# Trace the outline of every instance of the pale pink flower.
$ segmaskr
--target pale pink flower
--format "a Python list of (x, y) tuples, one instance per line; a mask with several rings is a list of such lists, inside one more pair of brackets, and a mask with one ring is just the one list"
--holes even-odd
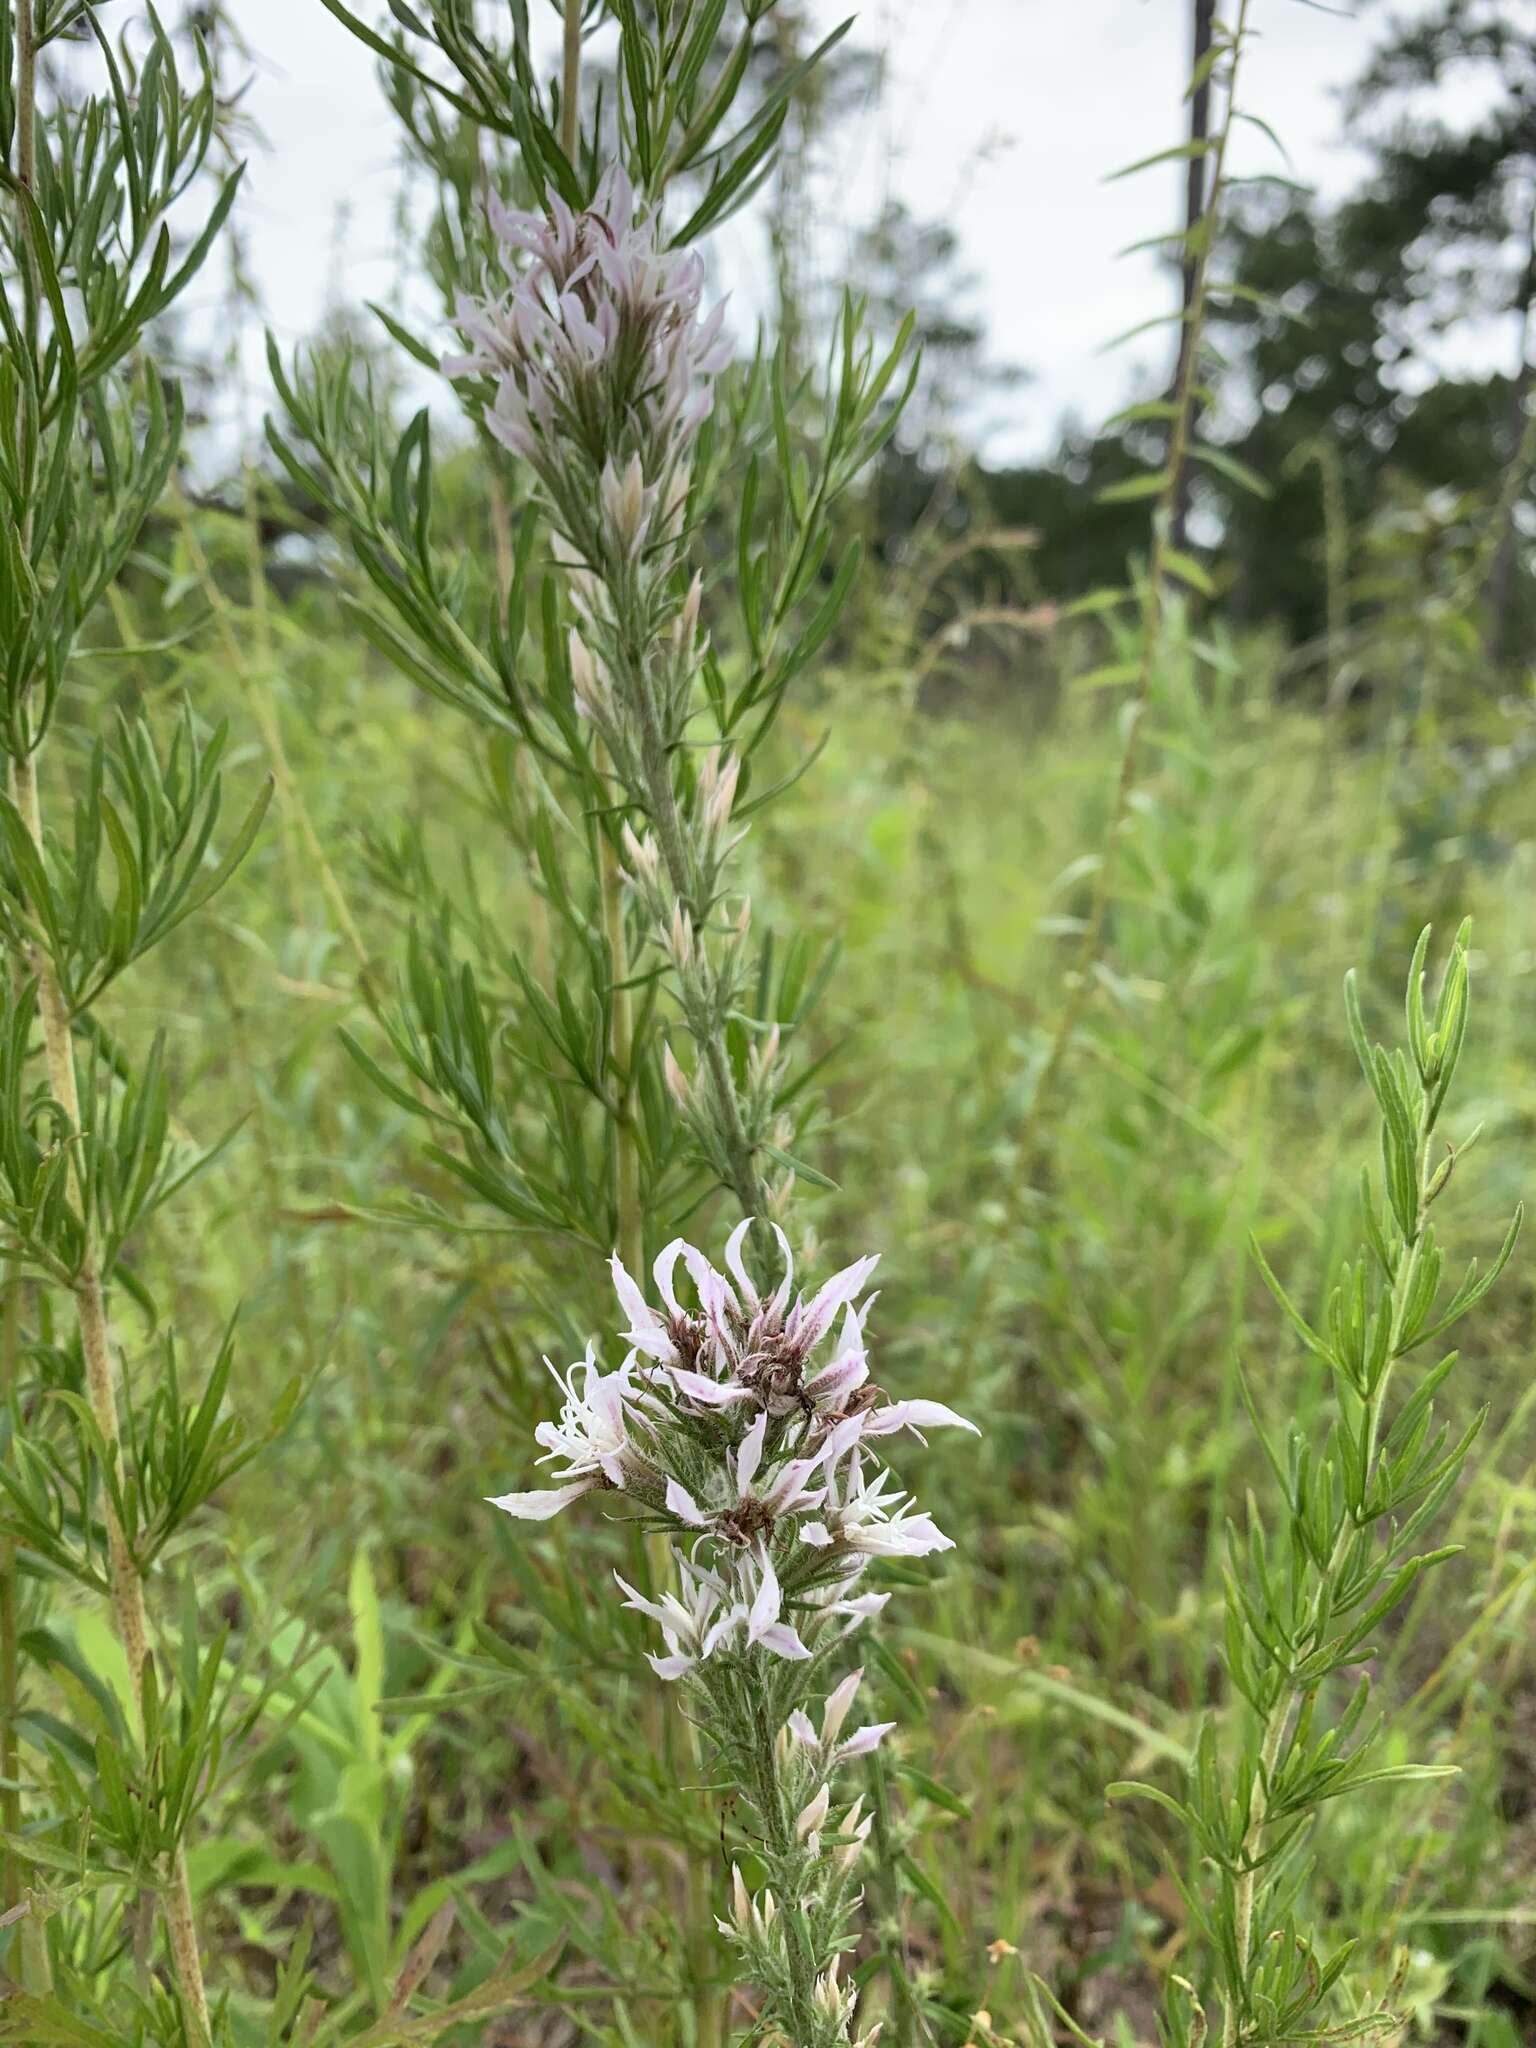
[(891, 1472), (877, 1469), (872, 1478), (866, 1476), (864, 1461), (856, 1451), (848, 1463), (843, 1479), (828, 1471), (824, 1518), (800, 1525), (801, 1540), (818, 1547), (838, 1546), (865, 1557), (923, 1556), (954, 1547), (951, 1540), (939, 1530), (928, 1513), (916, 1511), (911, 1496), (900, 1492)]
[(748, 1543), (771, 1531), (783, 1516), (803, 1513), (821, 1505), (825, 1491), (808, 1485), (824, 1461), (835, 1460), (855, 1441), (860, 1425), (858, 1420), (827, 1437), (811, 1457), (793, 1457), (760, 1476), (769, 1417), (763, 1409), (734, 1451), (727, 1451), (717, 1496), (704, 1507), (675, 1478), (667, 1481), (666, 1502), (669, 1511), (692, 1528), (712, 1528), (731, 1542)]
[(734, 1632), (740, 1620), (726, 1583), (718, 1574), (674, 1550), (683, 1598), (665, 1591), (658, 1602), (643, 1597), (618, 1574), (614, 1575), (627, 1597), (623, 1605), (645, 1614), (660, 1626), (669, 1654), (660, 1657), (647, 1652), (647, 1660), (662, 1679), (671, 1681), (680, 1677), (709, 1655)]
[(738, 1568), (747, 1597), (740, 1609), (748, 1643), (761, 1645), (780, 1657), (794, 1661), (806, 1660), (810, 1653), (793, 1627), (781, 1620), (782, 1592), (773, 1564), (765, 1548), (761, 1548), (754, 1554), (749, 1554), (741, 1560)]
[(793, 1740), (820, 1753), (828, 1770), (847, 1760), (873, 1752), (895, 1723), (868, 1724), (844, 1740), (839, 1740), (842, 1728), (863, 1675), (860, 1668), (844, 1679), (828, 1698), (823, 1712), (822, 1727), (819, 1737), (804, 1709), (795, 1709), (786, 1725)]
[(909, 1399), (887, 1403), (866, 1413), (862, 1434), (863, 1438), (877, 1438), (908, 1428), (924, 1442), (923, 1430), (936, 1427), (957, 1427), (979, 1436), (981, 1432), (976, 1425), (943, 1403), (926, 1399)]
[[(793, 1259), (783, 1230), (771, 1225), (784, 1263), (783, 1277), (769, 1293), (760, 1292), (742, 1256), (750, 1223), (744, 1222), (731, 1233), (724, 1254), (725, 1273), (716, 1270), (695, 1247), (677, 1239), (656, 1259), (655, 1280), (667, 1310), (665, 1318), (646, 1303), (629, 1275), (615, 1262), (615, 1284), (631, 1325), (625, 1339), (665, 1369), (678, 1391), (700, 1405), (720, 1407), (752, 1396), (776, 1419), (799, 1411), (830, 1425), (846, 1418), (848, 1404), (865, 1388), (869, 1370), (863, 1344), (863, 1319), (869, 1305), (855, 1303), (878, 1262), (874, 1256), (858, 1260), (833, 1277), (813, 1296), (792, 1301)], [(810, 1358), (842, 1310), (842, 1335), (834, 1356), (818, 1367)], [(685, 1265), (699, 1302), (696, 1311), (683, 1308), (673, 1287), (679, 1260)], [(929, 1423), (939, 1420), (939, 1404), (930, 1404)]]
[(545, 1520), (585, 1493), (604, 1486), (621, 1490), (644, 1460), (633, 1444), (630, 1407), (636, 1395), (629, 1363), (612, 1373), (603, 1373), (590, 1344), (585, 1358), (562, 1375), (547, 1358), (544, 1362), (566, 1395), (558, 1421), (539, 1423), (534, 1435), (546, 1451), (539, 1463), (565, 1459), (565, 1471), (553, 1475), (560, 1483), (553, 1488), (491, 1497), (489, 1502), (515, 1518)]
[(492, 435), (550, 479), (561, 473), (573, 449), (600, 475), (611, 464), (612, 498), (605, 478), (605, 502), (624, 556), (636, 553), (659, 490), (668, 485), (713, 406), (713, 381), (730, 361), (731, 347), (723, 332), (723, 305), (703, 317), (704, 267), (697, 253), (671, 250), (655, 208), (639, 208), (623, 167), (615, 166), (603, 177), (588, 207), (576, 213), (551, 189), (544, 210), (522, 212), (491, 198), (487, 213), (500, 245), (509, 288), (458, 298), (454, 314), (468, 347), (442, 360), (449, 377), (492, 375), (497, 387), (484, 417)]

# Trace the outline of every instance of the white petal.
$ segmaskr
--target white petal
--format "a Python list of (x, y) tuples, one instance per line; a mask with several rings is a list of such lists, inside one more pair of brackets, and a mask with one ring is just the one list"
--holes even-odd
[(775, 1623), (761, 1632), (757, 1639), (763, 1646), (782, 1658), (792, 1661), (807, 1660), (811, 1654), (792, 1627), (783, 1623)]
[(674, 1363), (678, 1356), (677, 1349), (663, 1327), (657, 1324), (650, 1327), (635, 1326), (623, 1333), (624, 1339), (649, 1357), (663, 1364)]
[(830, 1805), (830, 1787), (824, 1782), (816, 1794), (802, 1809), (795, 1820), (795, 1831), (798, 1839), (803, 1840), (825, 1821)]
[(764, 1551), (760, 1556), (760, 1583), (751, 1603), (748, 1618), (749, 1640), (758, 1640), (764, 1630), (777, 1621), (781, 1611), (781, 1589), (772, 1563)]
[(892, 1722), (883, 1724), (872, 1724), (859, 1730), (838, 1748), (837, 1755), (840, 1761), (869, 1754), (877, 1748), (887, 1732), (897, 1724)]
[(824, 1489), (816, 1489), (813, 1496), (806, 1493), (806, 1482), (820, 1462), (819, 1458), (792, 1460), (779, 1469), (762, 1496), (764, 1506), (775, 1516), (786, 1513), (797, 1500), (806, 1506), (819, 1504), (825, 1498)]
[(685, 1248), (684, 1240), (679, 1237), (669, 1242), (656, 1257), (653, 1266), (653, 1275), (658, 1291), (672, 1315), (679, 1318), (683, 1315), (675, 1295), (674, 1275), (677, 1262)]
[(862, 1667), (848, 1675), (834, 1690), (827, 1700), (823, 1715), (822, 1737), (825, 1742), (832, 1744), (837, 1740), (863, 1676)]
[(734, 1303), (735, 1297), (727, 1282), (710, 1264), (698, 1249), (685, 1242), (681, 1246), (682, 1257), (706, 1315), (712, 1319), (718, 1316), (721, 1304), (728, 1299)]
[(675, 1681), (692, 1668), (696, 1660), (685, 1655), (658, 1656), (646, 1652), (648, 1662), (660, 1678), (667, 1681)]
[(736, 1280), (741, 1289), (743, 1298), (755, 1310), (759, 1305), (760, 1297), (744, 1266), (741, 1254), (741, 1248), (752, 1226), (753, 1219), (749, 1216), (733, 1229), (727, 1241), (724, 1255), (726, 1266)]
[(873, 1437), (883, 1436), (907, 1427), (919, 1431), (925, 1428), (944, 1427), (959, 1427), (979, 1436), (981, 1432), (976, 1425), (944, 1404), (931, 1400), (916, 1399), (895, 1402), (872, 1412), (867, 1421), (864, 1434)]
[(830, 1325), (838, 1309), (858, 1294), (878, 1263), (879, 1255), (875, 1254), (859, 1260), (835, 1275), (825, 1283), (808, 1306), (802, 1305), (793, 1318), (795, 1339), (809, 1349), (816, 1345)]
[(780, 1226), (775, 1222), (772, 1227), (784, 1260), (785, 1272), (772, 1299), (772, 1306), (775, 1312), (781, 1316), (789, 1300), (793, 1285), (794, 1263), (788, 1238)]
[(811, 1544), (816, 1547), (828, 1547), (833, 1543), (834, 1539), (824, 1522), (818, 1520), (802, 1523), (799, 1532), (801, 1541)]
[(621, 1308), (636, 1330), (655, 1329), (659, 1320), (654, 1311), (646, 1302), (637, 1284), (624, 1266), (616, 1251), (610, 1258), (610, 1268), (614, 1286)]
[(746, 1497), (761, 1462), (768, 1420), (767, 1411), (763, 1410), (748, 1430), (736, 1454), (736, 1477), (739, 1497)]
[(702, 1528), (707, 1526), (707, 1520), (690, 1493), (674, 1479), (668, 1478), (666, 1490), (666, 1505), (669, 1511), (690, 1526)]
[(881, 1613), (891, 1598), (890, 1592), (872, 1592), (833, 1603), (829, 1611), (848, 1616), (857, 1621), (870, 1619)]
[(706, 1406), (719, 1407), (727, 1406), (739, 1401), (753, 1398), (751, 1390), (731, 1383), (714, 1380), (702, 1374), (682, 1368), (670, 1368), (669, 1379), (688, 1399)]
[(508, 1494), (500, 1497), (486, 1497), (488, 1502), (514, 1518), (538, 1521), (549, 1519), (575, 1500), (592, 1490), (593, 1480), (588, 1478), (561, 1487)]
[(791, 1735), (805, 1746), (814, 1748), (818, 1746), (818, 1740), (811, 1722), (803, 1710), (797, 1708), (790, 1715), (787, 1726)]

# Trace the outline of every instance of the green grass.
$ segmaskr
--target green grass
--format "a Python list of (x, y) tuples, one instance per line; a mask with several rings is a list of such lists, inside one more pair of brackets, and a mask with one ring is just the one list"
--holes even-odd
[[(756, 919), (842, 945), (814, 1031), (831, 1058), (815, 1159), (839, 1188), (803, 1211), (831, 1251), (885, 1251), (875, 1330), (889, 1387), (947, 1398), (985, 1425), (982, 1444), (933, 1444), (924, 1499), (959, 1545), (894, 1608), (887, 1685), (903, 1699), (896, 1780), (914, 1875), (903, 1906), (927, 2021), (944, 2042), (1021, 2036), (1037, 1970), (1087, 2031), (1150, 2042), (1160, 1972), (1180, 1965), (1188, 1932), (1158, 1816), (1105, 1801), (1112, 1779), (1168, 1781), (1218, 1687), (1222, 1522), (1265, 1477), (1237, 1391), (1241, 1364), (1267, 1412), (1321, 1413), (1320, 1366), (1298, 1351), (1245, 1250), (1251, 1233), (1307, 1309), (1354, 1238), (1354, 1184), (1370, 1125), (1338, 993), (1352, 962), (1381, 1022), (1421, 921), (1475, 916), (1474, 1012), (1461, 1101), (1487, 1128), (1460, 1185), (1452, 1255), (1495, 1244), (1524, 1185), (1536, 1088), (1529, 706), (1493, 698), (1436, 643), (1400, 641), (1364, 703), (1330, 715), (1299, 699), (1264, 642), (1180, 632), (1154, 683), (1147, 751), (1096, 992), (1053, 1099), (1033, 1099), (1119, 760), (1114, 700), (1058, 686), (1090, 661), (1065, 632), (1021, 678), (977, 664), (938, 711), (914, 704), (880, 629), (884, 596), (837, 667), (785, 714), (780, 766), (830, 728), (828, 751), (750, 843)], [(581, 1342), (562, 1303), (596, 1296), (601, 1276), (570, 1250), (498, 1232), (451, 1236), (389, 1219), (414, 1199), (464, 1204), (339, 1043), (343, 1024), (377, 1047), (363, 991), (386, 986), (403, 956), (409, 900), (391, 887), (390, 844), (419, 815), (441, 886), (462, 899), (467, 856), (487, 910), (515, 945), (530, 913), (462, 723), (382, 672), (319, 582), (269, 584), (240, 521), (199, 515), (120, 622), (130, 643), (217, 607), (181, 650), (112, 664), (121, 697), (232, 719), (238, 796), (276, 770), (279, 792), (256, 852), (199, 928), (113, 991), (102, 1012), (127, 1043), (167, 1029), (184, 1122), (202, 1139), (245, 1117), (238, 1142), (157, 1228), (142, 1271), (196, 1374), (239, 1305), (235, 1404), (256, 1421), (296, 1372), (312, 1382), (299, 1418), (173, 1562), (205, 1614), (307, 1661), (288, 1703), (305, 1703), (201, 1838), (193, 1881), (220, 1894), (205, 1916), (210, 1980), (256, 2002), (309, 1920), (323, 1981), (371, 2012), (439, 1905), (459, 1901), (439, 1978), (462, 1994), (515, 1937), (521, 1954), (564, 1931), (561, 2006), (603, 2042), (691, 2043), (690, 1976), (725, 1964), (681, 1949), (690, 1886), (721, 1877), (712, 1799), (690, 1783), (675, 1717), (663, 1717), (604, 1581), (631, 1546), (623, 1527), (512, 1531), (479, 1504), (524, 1469), (526, 1425), (548, 1410), (541, 1358)], [(1493, 1410), (1453, 1520), (1464, 1551), (1399, 1618), (1374, 1673), (1396, 1713), (1390, 1751), (1461, 1766), (1447, 1785), (1367, 1793), (1325, 1826), (1312, 1905), (1328, 1927), (1363, 1934), (1368, 1968), (1384, 1984), (1396, 1942), (1412, 1950), (1405, 1993), (1427, 2038), (1511, 2048), (1532, 2022), (1533, 1483), (1530, 1273), (1520, 1256), (1469, 1331), (1456, 1407)], [(100, 1619), (78, 1613), (93, 1659), (111, 1663)], [(573, 2038), (546, 2030), (462, 2033), (485, 2041)]]

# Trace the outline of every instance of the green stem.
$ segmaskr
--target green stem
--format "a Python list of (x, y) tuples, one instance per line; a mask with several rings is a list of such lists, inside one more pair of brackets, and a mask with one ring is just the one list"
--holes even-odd
[[(804, 1910), (788, 1884), (780, 1879), (776, 1886), (791, 1976), (788, 2017), (793, 2048), (812, 2048), (818, 2039), (813, 2006), (816, 1966)], [(776, 1740), (760, 1701), (755, 1699), (752, 1713), (756, 1753), (758, 1810), (764, 1826), (770, 1863), (776, 1877), (791, 1861), (795, 1848), (792, 1819), (788, 1813), (778, 1775)]]
[(565, 0), (563, 28), (561, 117), (560, 131), (562, 151), (568, 159), (574, 159), (579, 139), (579, 97), (583, 0)]
[(887, 1980), (892, 1992), (894, 2009), (893, 2048), (907, 2048), (914, 2037), (916, 2008), (908, 1973), (904, 1906), (896, 1866), (896, 1847), (892, 1821), (889, 1781), (882, 1756), (877, 1749), (867, 1760), (873, 1822), (870, 1885), (876, 1901), (878, 1930)]
[[(16, 1559), (14, 1545), (8, 1541), (0, 1546), (0, 1780), (0, 1825), (8, 1838), (0, 1878), (0, 1906), (13, 1908), (20, 1898), (20, 1864), (9, 1842), (20, 1834), (21, 1818), (19, 1743), (17, 1720), (20, 1704)], [(13, 1271), (4, 1282), (3, 1328), (0, 1332), (0, 1405), (15, 1427), (21, 1280)]]
[[(1241, 0), (1235, 32), (1224, 119), (1216, 141), (1204, 233), (1196, 257), (1179, 362), (1166, 464), (1154, 520), (1152, 550), (1144, 587), (1138, 667), (1125, 725), (1125, 737), (1111, 812), (1085, 923), (1067, 981), (1067, 992), (1028, 1113), (1026, 1136), (1046, 1103), (1095, 982), (1094, 971), (1102, 954), (1107, 915), (1140, 767), (1142, 730), (1149, 705), (1165, 617), (1165, 591), (1175, 550), (1172, 538), (1173, 513), (1191, 450), (1197, 410), (1200, 345), (1209, 297), (1209, 275), (1215, 213), (1223, 185), (1226, 156), (1232, 128), (1237, 63), (1246, 31), (1249, 0)], [(1029, 1168), (1030, 1146), (1019, 1148), (1026, 1172)]]
[[(0, 1796), (0, 1824), (9, 1838), (19, 1834), (21, 1823), (17, 1716), (20, 1704), (16, 1562), (14, 1545), (8, 1542), (0, 1550), (0, 1777), (6, 1781)], [(21, 186), (30, 193), (35, 185), (35, 125), (36, 47), (31, 0), (18, 0), (15, 21), (16, 55), (16, 170)], [(13, 1270), (6, 1276), (0, 1397), (14, 1428), (17, 1424), (16, 1394), (18, 1373), (20, 1276)], [(0, 1882), (0, 1903), (9, 1910), (20, 1898), (20, 1863), (7, 1845)], [(32, 518), (30, 504), (23, 514), (20, 550), (25, 557), (31, 550)], [(36, 273), (29, 225), (24, 223), (21, 237), (29, 272)], [(21, 962), (11, 960), (11, 983), (14, 996), (22, 978)]]
[[(702, 942), (702, 922), (694, 897), (694, 881), (665, 743), (647, 681), (643, 658), (631, 653), (630, 693), (640, 725), (640, 754), (650, 817), (673, 891), (691, 915)], [(691, 973), (681, 975), (690, 1028), (704, 1063), (714, 1098), (730, 1186), (745, 1216), (762, 1216), (766, 1207), (762, 1182), (756, 1171), (725, 1046), (711, 1006), (695, 988)]]
[[(68, 1181), (84, 1232), (83, 1255), (72, 1285), (90, 1406), (110, 1461), (118, 1458), (120, 1435), (117, 1393), (103, 1274), (90, 1220), (90, 1206), (73, 1146), (69, 1153)], [(131, 1715), (142, 1735), (142, 1673), (149, 1653), (142, 1580), (111, 1497), (104, 1494), (102, 1509), (107, 1538), (112, 1607), (130, 1673)], [(69, 1010), (55, 965), (40, 943), (27, 947), (26, 967), (36, 983), (50, 1090), (72, 1133), (82, 1128)], [(196, 2044), (210, 2041), (210, 2021), (192, 1915), (184, 1851), (179, 1842), (172, 1852), (166, 1913), (169, 1942), (185, 2009)], [(29, 194), (36, 185), (36, 36), (32, 0), (15, 0), (16, 160), (18, 181)], [(40, 858), (45, 848), (35, 750), (16, 756), (11, 763), (11, 795)], [(22, 520), (22, 554), (31, 552), (31, 508)], [(29, 224), (23, 238), (34, 275), (36, 264)]]
[[(1365, 1401), (1362, 1499), (1369, 1499), (1389, 1385), (1412, 1289), (1414, 1255), (1422, 1232), (1426, 1201), (1430, 1131), (1427, 1103), (1420, 1109), (1418, 1133), (1418, 1195), (1412, 1232), (1402, 1239), (1392, 1282), (1388, 1354), (1378, 1382)], [(1289, 1681), (1265, 1718), (1258, 1773), (1243, 1842), (1243, 1863), (1250, 1866), (1262, 1851), (1272, 1779), (1290, 1729), (1297, 1701), (1306, 1688)], [(1259, 1870), (1249, 1867), (1240, 1872), (1235, 1888), (1233, 1929), (1241, 1982), (1245, 1983), (1252, 1952), (1252, 1929), (1258, 1895)], [(1332, 1603), (1329, 1595), (1359, 1526), (1347, 1511), (1326, 1567), (1320, 1574), (1303, 1639), (1309, 1642)], [(1222, 2048), (1234, 2048), (1241, 2036), (1238, 2000), (1228, 1999), (1224, 2016)]]

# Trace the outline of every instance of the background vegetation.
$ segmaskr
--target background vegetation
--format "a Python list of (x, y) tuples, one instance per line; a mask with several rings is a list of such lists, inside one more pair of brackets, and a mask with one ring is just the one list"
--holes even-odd
[[(1392, 128), (1368, 188), (1329, 214), (1279, 187), (1243, 191), (1223, 237), (1236, 274), (1309, 324), (1230, 299), (1210, 431), (1265, 487), (1197, 485), (1188, 541), (1211, 586), (1179, 597), (1149, 685), (1139, 765), (1089, 1002), (1048, 1092), (1039, 1090), (1123, 754), (1119, 630), (1092, 599), (1146, 549), (1146, 507), (1094, 499), (1142, 456), (1135, 422), (1071, 442), (1040, 468), (994, 472), (935, 401), (837, 516), (871, 545), (861, 590), (817, 672), (800, 677), (770, 744), (765, 784), (823, 752), (747, 843), (756, 922), (774, 928), (824, 1091), (813, 1156), (834, 1187), (801, 1192), (829, 1258), (883, 1246), (885, 1384), (954, 1402), (986, 1432), (928, 1453), (925, 1500), (960, 1545), (905, 1591), (882, 1681), (902, 1705), (888, 1861), (924, 2030), (953, 2044), (1022, 2036), (1037, 1970), (1083, 2029), (1151, 2040), (1160, 1978), (1187, 1940), (1175, 1841), (1152, 1809), (1105, 1802), (1111, 1780), (1169, 1781), (1215, 1693), (1224, 1519), (1263, 1476), (1237, 1373), (1270, 1417), (1321, 1412), (1326, 1369), (1300, 1350), (1245, 1250), (1250, 1233), (1311, 1313), (1354, 1244), (1357, 1166), (1371, 1129), (1338, 993), (1354, 962), (1368, 1015), (1387, 1024), (1419, 926), (1474, 914), (1475, 1008), (1462, 1105), (1486, 1135), (1460, 1189), (1451, 1252), (1495, 1244), (1524, 1185), (1536, 1097), (1536, 710), (1531, 695), (1525, 370), (1402, 393), (1393, 375), (1423, 321), (1529, 302), (1530, 91), (1536, 48), (1520, 9), (1447, 5), (1413, 32), (1383, 31), (1359, 96), (1388, 132), (1394, 91), (1475, 49), (1495, 51), (1508, 94), (1470, 138)], [(479, 1497), (509, 1485), (548, 1392), (539, 1358), (579, 1352), (566, 1303), (599, 1285), (601, 1261), (502, 1228), (434, 1229), (463, 1196), (342, 1043), (382, 1053), (374, 1016), (423, 920), (486, 945), (536, 925), (536, 903), (499, 835), (510, 762), (374, 654), (344, 602), (358, 574), (322, 514), (264, 454), (228, 476), (188, 470), (164, 501), (85, 662), (63, 684), (52, 775), (71, 776), (71, 697), (228, 724), (235, 801), (274, 777), (275, 801), (255, 849), (186, 945), (135, 968), (98, 1005), (109, 1032), (135, 1044), (164, 1029), (180, 1118), (202, 1140), (246, 1122), (137, 1255), (136, 1276), (201, 1372), (238, 1306), (237, 1405), (259, 1416), (297, 1374), (309, 1392), (278, 1444), (226, 1486), (168, 1563), (200, 1611), (307, 1661), (252, 1770), (222, 1802), (189, 1859), (213, 1976), (258, 2007), (308, 1926), (312, 1967), (367, 2015), (446, 1901), (457, 1913), (434, 1965), (446, 1994), (563, 1935), (566, 1960), (539, 2010), (463, 2032), (483, 2042), (691, 2042), (690, 1986), (724, 1966), (679, 1937), (686, 1870), (718, 1859), (709, 1799), (683, 1791), (625, 1620), (593, 1592), (625, 1538), (494, 1527)], [(1373, 1674), (1392, 1710), (1390, 1753), (1460, 1766), (1443, 1784), (1369, 1792), (1325, 1820), (1312, 1911), (1361, 1938), (1382, 1973), (1405, 1941), (1411, 2037), (1511, 2048), (1536, 2028), (1536, 1691), (1530, 1657), (1536, 1524), (1529, 1268), (1519, 1255), (1465, 1338), (1462, 1402), (1492, 1409), (1453, 1519), (1462, 1553), (1396, 1617)], [(870, 260), (877, 303), (931, 305), (929, 376), (963, 382), (972, 335), (943, 328), (944, 235), (888, 219)], [(439, 472), (458, 546), (492, 562), (500, 540), (483, 449), (460, 445)], [(823, 309), (787, 248), (780, 311), (819, 349)], [(113, 1666), (107, 1623), (83, 1604), (54, 1614), (94, 1670)], [(147, 1312), (126, 1305), (130, 1361), (157, 1344)], [(523, 999), (509, 970), (493, 997), (500, 1026)]]

